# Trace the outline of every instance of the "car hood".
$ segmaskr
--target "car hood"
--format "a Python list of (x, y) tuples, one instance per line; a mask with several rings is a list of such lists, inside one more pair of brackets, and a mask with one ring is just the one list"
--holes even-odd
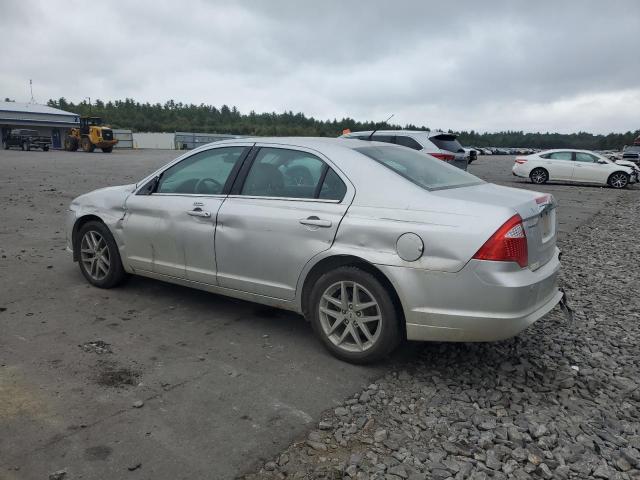
[(631, 162), (632, 161), (620, 160), (616, 160), (614, 163), (621, 166), (631, 168), (629, 169), (634, 170), (638, 168), (635, 163)]

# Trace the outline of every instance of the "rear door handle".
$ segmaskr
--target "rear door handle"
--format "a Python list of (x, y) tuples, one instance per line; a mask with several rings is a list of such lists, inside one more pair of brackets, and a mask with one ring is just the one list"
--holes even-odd
[(188, 211), (186, 213), (191, 216), (208, 218), (211, 217), (211, 213), (206, 211), (202, 211), (201, 209), (196, 209)]
[(328, 228), (332, 226), (332, 222), (329, 220), (320, 219), (319, 217), (315, 216), (311, 216), (306, 218), (299, 220), (299, 223), (309, 226), (314, 226), (319, 227)]

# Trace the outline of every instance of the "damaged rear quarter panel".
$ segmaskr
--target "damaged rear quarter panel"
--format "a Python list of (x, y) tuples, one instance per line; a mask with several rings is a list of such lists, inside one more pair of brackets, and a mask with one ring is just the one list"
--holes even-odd
[[(489, 216), (490, 219), (482, 220), (473, 212), (467, 213), (447, 211), (404, 209), (391, 209), (356, 206), (351, 205), (341, 224), (331, 251), (335, 254), (356, 256), (375, 264), (406, 267), (447, 272), (457, 272), (463, 267), (501, 223), (501, 216)], [(415, 233), (422, 239), (424, 246), (423, 254), (417, 261), (409, 262), (399, 257), (396, 250), (396, 242), (401, 235), (408, 232)]]

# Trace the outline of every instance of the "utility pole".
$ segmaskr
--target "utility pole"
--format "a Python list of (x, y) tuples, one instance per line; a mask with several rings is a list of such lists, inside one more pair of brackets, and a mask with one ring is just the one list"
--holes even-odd
[(33, 96), (32, 79), (29, 80), (30, 90), (31, 98), (30, 102), (33, 103), (35, 103), (34, 96)]
[(85, 97), (86, 100), (87, 98), (89, 105), (89, 113), (91, 116), (91, 98), (89, 97)]

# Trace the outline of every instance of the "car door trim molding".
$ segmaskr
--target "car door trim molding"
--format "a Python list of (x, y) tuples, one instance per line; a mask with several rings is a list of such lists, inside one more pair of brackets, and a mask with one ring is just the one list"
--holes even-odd
[(195, 197), (216, 198), (220, 198), (224, 199), (228, 196), (224, 194), (197, 194), (175, 193), (170, 193), (167, 192), (163, 193), (153, 193), (148, 196), (168, 196), (191, 197)]
[(272, 200), (289, 201), (308, 202), (321, 203), (338, 204), (342, 203), (342, 200), (323, 199), (309, 198), (285, 197), (258, 196), (252, 196), (236, 194), (225, 196), (229, 199), (235, 198), (244, 199), (255, 199)]

